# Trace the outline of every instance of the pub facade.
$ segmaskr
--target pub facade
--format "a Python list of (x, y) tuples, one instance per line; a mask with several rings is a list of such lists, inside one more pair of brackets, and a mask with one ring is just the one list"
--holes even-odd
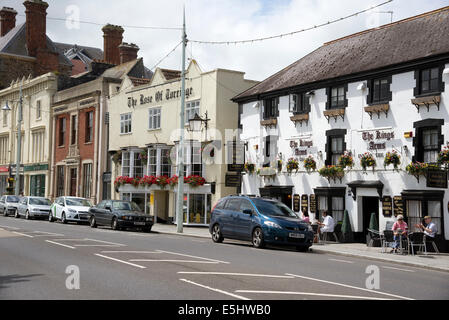
[(411, 230), (428, 214), (438, 226), (440, 248), (448, 250), (449, 230), (449, 201), (446, 147), (449, 143), (449, 116), (448, 111), (449, 91), (449, 6), (435, 11), (329, 42), (295, 63), (232, 99), (240, 105), (239, 125), (241, 129), (240, 140), (246, 147), (246, 168), (255, 168), (247, 171), (242, 180), (242, 194), (276, 197), (298, 212), (305, 210), (310, 214), (311, 220), (320, 219), (323, 211), (328, 211), (338, 223), (342, 222), (347, 211), (356, 241), (365, 241), (372, 213), (376, 215), (381, 232), (393, 223), (397, 215), (404, 214)]

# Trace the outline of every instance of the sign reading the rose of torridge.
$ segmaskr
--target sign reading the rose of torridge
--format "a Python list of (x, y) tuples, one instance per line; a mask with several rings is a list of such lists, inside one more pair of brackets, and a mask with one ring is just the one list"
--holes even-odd
[(314, 214), (316, 214), (316, 197), (313, 193), (311, 196), (310, 194), (310, 212)]
[(303, 212), (305, 208), (305, 212), (308, 212), (309, 208), (309, 199), (308, 195), (302, 195), (301, 200), (301, 209)]
[(296, 194), (293, 197), (293, 208), (294, 212), (300, 212), (300, 195)]
[[(146, 96), (142, 93), (138, 98), (128, 97), (128, 108), (135, 107), (139, 104), (140, 105), (150, 104), (154, 102), (158, 103), (164, 100), (169, 101), (169, 100), (178, 99), (181, 97), (181, 90), (176, 90), (166, 89), (165, 91), (161, 90), (162, 91), (158, 91), (152, 95)], [(187, 99), (193, 94), (193, 88), (187, 88), (185, 91), (185, 95)]]
[(404, 214), (403, 205), (403, 198), (400, 196), (396, 196), (393, 198), (394, 210), (394, 216), (397, 217), (398, 215), (402, 215)]
[(384, 196), (382, 200), (383, 207), (383, 215), (386, 217), (392, 217), (393, 205), (392, 197), (388, 196)]

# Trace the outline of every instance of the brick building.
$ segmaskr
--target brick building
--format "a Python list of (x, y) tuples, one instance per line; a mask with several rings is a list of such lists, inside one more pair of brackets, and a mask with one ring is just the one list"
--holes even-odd
[(48, 5), (45, 1), (39, 0), (28, 0), (24, 2), (26, 18), (26, 22), (16, 26), (16, 19), (17, 11), (12, 8), (4, 7), (0, 10), (0, 89), (8, 87), (14, 79), (31, 76), (33, 78), (51, 72), (57, 72), (60, 79), (70, 77), (72, 70), (72, 62), (60, 53), (54, 43), (46, 36), (46, 18)]

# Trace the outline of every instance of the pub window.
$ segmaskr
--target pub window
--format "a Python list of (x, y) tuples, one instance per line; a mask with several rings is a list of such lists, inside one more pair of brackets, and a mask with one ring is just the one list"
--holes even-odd
[(298, 94), (294, 94), (290, 95), (290, 107), (289, 111), (295, 114), (302, 114), (309, 113), (310, 111), (310, 104), (309, 95), (308, 97), (306, 93), (302, 93)]
[(86, 112), (86, 125), (85, 142), (87, 143), (92, 142), (93, 136), (93, 111), (89, 111), (91, 112)]
[(420, 70), (416, 72), (415, 77), (417, 81), (417, 86), (415, 89), (415, 96), (418, 95), (435, 94), (439, 93), (443, 91), (442, 78), (442, 72), (441, 67), (434, 67), (432, 68), (428, 68)]
[(444, 142), (444, 137), (442, 134), (442, 125), (444, 124), (444, 120), (440, 119), (427, 119), (415, 123), (414, 126), (416, 129), (416, 136), (413, 141), (413, 144), (415, 148), (415, 154), (413, 158), (413, 162), (437, 163), (438, 155)]
[(347, 87), (348, 86), (345, 85), (341, 86), (329, 87), (327, 90), (328, 96), (327, 109), (338, 109), (345, 108), (347, 105), (346, 95)]
[(432, 221), (437, 227), (437, 234), (440, 235), (442, 234), (442, 230), (441, 201), (430, 201), (408, 200), (406, 210), (407, 208), (407, 221), (409, 226), (409, 230), (413, 231), (415, 225), (423, 223), (424, 217), (428, 215), (432, 217)]
[(391, 80), (391, 76), (390, 78), (386, 77), (387, 78), (380, 78), (374, 79), (369, 81), (369, 87), (368, 104), (376, 104), (387, 103), (392, 100), (392, 94), (390, 88)]
[(279, 98), (272, 98), (264, 100), (263, 114), (263, 118), (266, 120), (276, 118), (279, 116)]
[(317, 208), (318, 212), (316, 219), (321, 219), (324, 211), (327, 211), (329, 215), (333, 217), (335, 224), (343, 221), (344, 215), (345, 205), (345, 201), (344, 196), (335, 195), (331, 195), (325, 196), (325, 195), (317, 197)]
[(64, 146), (65, 141), (66, 127), (66, 118), (64, 117), (59, 119), (59, 146)]

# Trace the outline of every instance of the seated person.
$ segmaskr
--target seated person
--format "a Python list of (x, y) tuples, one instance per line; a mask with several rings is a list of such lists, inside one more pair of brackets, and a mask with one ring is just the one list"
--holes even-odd
[(323, 217), (323, 221), (322, 223), (318, 221), (318, 225), (319, 225), (318, 229), (318, 233), (333, 232), (334, 232), (334, 225), (335, 227), (334, 219), (330, 216), (329, 216), (327, 211), (325, 211), (322, 213)]
[(396, 253), (400, 244), (401, 238), (407, 236), (408, 226), (404, 219), (403, 215), (398, 215), (397, 220), (394, 224), (392, 230), (394, 233), (394, 242), (392, 246), (393, 248), (391, 252), (392, 253)]
[(426, 216), (425, 218), (424, 216), (424, 224), (417, 224), (416, 227), (422, 230), (426, 236), (434, 239), (438, 231), (436, 224), (432, 222), (432, 218), (430, 216)]

